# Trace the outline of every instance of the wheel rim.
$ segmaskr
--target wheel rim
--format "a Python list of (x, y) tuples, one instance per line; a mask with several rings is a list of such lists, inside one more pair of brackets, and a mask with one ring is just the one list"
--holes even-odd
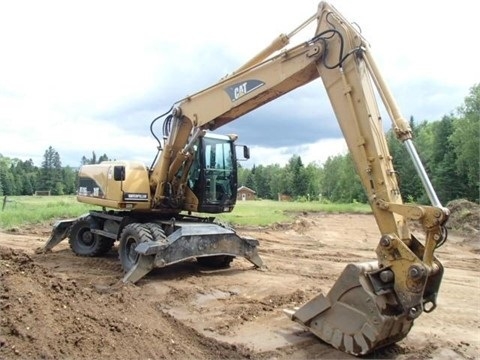
[(78, 240), (84, 245), (90, 247), (94, 244), (94, 236), (91, 231), (87, 228), (81, 229), (77, 236)]

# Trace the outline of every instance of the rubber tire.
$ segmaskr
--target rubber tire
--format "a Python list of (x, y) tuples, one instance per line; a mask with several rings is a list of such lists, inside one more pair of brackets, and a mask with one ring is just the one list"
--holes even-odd
[(119, 255), (120, 261), (124, 271), (127, 273), (138, 261), (138, 255), (135, 250), (136, 246), (141, 243), (154, 240), (153, 236), (149, 229), (145, 224), (137, 223), (131, 223), (124, 227), (120, 236), (119, 250)]
[(154, 241), (158, 241), (162, 242), (166, 239), (166, 235), (165, 232), (160, 224), (154, 223), (145, 223), (144, 225), (147, 227), (150, 232), (152, 236)]
[(86, 218), (79, 220), (73, 224), (69, 232), (69, 240), (68, 240), (70, 247), (75, 254), (79, 256), (90, 257), (97, 257), (105, 254), (113, 247), (114, 241), (113, 239), (107, 238), (91, 232), (90, 229), (98, 227), (94, 219), (90, 217), (86, 217)]
[(211, 268), (217, 269), (228, 268), (235, 257), (234, 256), (224, 255), (214, 255), (216, 256), (197, 257), (197, 261), (200, 265)]

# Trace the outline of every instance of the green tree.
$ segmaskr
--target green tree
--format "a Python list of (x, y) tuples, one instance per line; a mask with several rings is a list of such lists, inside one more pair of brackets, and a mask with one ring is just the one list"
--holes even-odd
[(242, 167), (240, 163), (238, 163), (237, 168), (237, 173), (238, 187), (242, 186), (246, 186), (245, 183), (246, 185), (247, 176), (249, 175), (250, 171), (249, 169), (245, 168)]
[(0, 182), (2, 183), (3, 193), (5, 195), (16, 195), (16, 192), (15, 179), (10, 169), (11, 168), (0, 167)]
[(254, 165), (251, 171), (248, 172), (245, 181), (245, 186), (253, 190), (255, 190), (255, 183), (254, 174), (256, 169), (255, 165)]
[(340, 198), (339, 194), (338, 185), (338, 180), (340, 176), (342, 163), (344, 157), (341, 154), (336, 156), (330, 156), (324, 164), (323, 169), (323, 173), (321, 187), (321, 193), (324, 198), (330, 201), (336, 201)]
[(321, 168), (313, 163), (309, 163), (305, 169), (305, 175), (307, 183), (307, 196), (309, 200), (318, 200), (321, 193), (321, 189), (322, 173)]
[(302, 161), (300, 156), (295, 156), (292, 164), (293, 180), (293, 184), (295, 196), (300, 197), (306, 197), (308, 194), (308, 180), (304, 165)]
[(32, 195), (34, 192), (36, 181), (38, 174), (38, 168), (34, 164), (32, 159), (24, 161), (18, 161), (16, 165), (15, 170), (16, 175), (22, 178), (21, 195)]
[(461, 196), (464, 189), (464, 181), (459, 177), (455, 166), (456, 160), (456, 156), (453, 145), (450, 138), (453, 133), (453, 125), (456, 120), (453, 116), (444, 116), (441, 121), (433, 123), (434, 129), (434, 141), (432, 145), (432, 156), (431, 160), (432, 178), (432, 183), (441, 202), (446, 203)]
[(25, 195), (23, 191), (26, 184), (26, 176), (24, 172), (21, 168), (15, 167), (12, 165), (11, 171), (13, 175), (15, 186), (15, 194), (13, 195)]
[(269, 179), (269, 184), (271, 199), (278, 199), (278, 194), (288, 194), (288, 190), (285, 179), (285, 172), (283, 168), (282, 169), (278, 163), (273, 165), (268, 165)]
[(105, 153), (98, 158), (98, 163), (100, 163), (104, 161), (107, 161), (111, 160)]
[(105, 153), (102, 155), (97, 159), (97, 155), (96, 155), (95, 151), (92, 151), (92, 157), (90, 158), (85, 157), (87, 156), (82, 156), (81, 161), (81, 165), (97, 164), (102, 162), (103, 161), (109, 161), (110, 159)]
[(322, 191), (321, 192), (323, 197), (332, 202), (343, 202), (348, 203), (356, 201), (363, 202), (367, 201), (366, 195), (358, 175), (355, 170), (353, 162), (350, 155), (339, 155), (328, 158), (323, 167), (323, 173), (321, 187)]
[(308, 192), (307, 174), (304, 166), (300, 156), (294, 154), (289, 160), (285, 168), (285, 184), (288, 188), (288, 192), (286, 193), (296, 198), (301, 197), (306, 197)]
[(455, 166), (460, 178), (464, 179), (464, 192), (462, 195), (472, 201), (479, 202), (480, 150), (480, 84), (476, 84), (470, 90), (470, 94), (466, 97), (463, 105), (458, 109), (460, 118), (454, 123), (453, 130), (450, 139), (454, 147), (455, 157)]
[(62, 169), (60, 157), (59, 153), (50, 145), (49, 148), (45, 151), (44, 155), (44, 159), (40, 171), (40, 175), (39, 179), (38, 190), (50, 191), (54, 195), (62, 195), (64, 192), (64, 187), (62, 175)]
[[(396, 172), (398, 182), (402, 196), (403, 201), (417, 201), (424, 195), (420, 178), (416, 174), (415, 166), (404, 144), (397, 139), (393, 131), (389, 131), (386, 136), (394, 168)], [(413, 117), (410, 117), (410, 126), (412, 130), (414, 139), (416, 138), (418, 130), (414, 123)]]
[(31, 193), (25, 193), (26, 188), (28, 185), (28, 179), (25, 171), (23, 165), (23, 161), (17, 159), (13, 159), (10, 166), (9, 171), (12, 173), (13, 177), (15, 192), (11, 195), (20, 195), (33, 194)]
[(69, 166), (67, 166), (62, 169), (62, 176), (64, 187), (64, 192), (67, 194), (75, 194), (77, 187), (77, 172)]
[(267, 168), (262, 165), (260, 165), (255, 168), (255, 172), (253, 172), (254, 187), (256, 194), (258, 198), (271, 198), (270, 191), (268, 172)]
[(4, 157), (1, 153), (0, 155), (0, 183), (2, 186), (2, 195), (13, 195), (12, 191), (14, 187), (14, 184), (12, 184), (12, 180), (8, 174), (10, 173), (11, 161), (8, 157)]
[(32, 180), (33, 177), (26, 174), (23, 182), (22, 195), (32, 195), (34, 192), (34, 186)]
[(279, 170), (276, 174), (276, 178), (275, 181), (278, 187), (277, 197), (279, 193), (280, 194), (288, 195), (293, 197), (295, 195), (293, 187), (293, 177), (292, 179), (293, 174), (292, 172), (287, 170), (286, 167), (281, 168), (281, 166)]

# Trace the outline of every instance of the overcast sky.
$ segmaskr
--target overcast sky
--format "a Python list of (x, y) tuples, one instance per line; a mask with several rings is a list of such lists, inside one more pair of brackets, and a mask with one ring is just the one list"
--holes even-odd
[[(1, 1), (0, 13), (0, 154), (13, 158), (31, 159), (39, 166), (49, 145), (59, 152), (63, 165), (78, 166), (83, 155), (106, 154), (114, 159), (141, 160), (149, 166), (156, 152), (156, 143), (148, 130), (151, 120), (169, 109), (172, 103), (212, 84), (241, 65), (281, 33), (288, 33), (316, 11), (318, 2), (301, 0), (187, 1), (19, 1)], [(348, 19), (357, 23), (371, 45), (374, 56), (405, 117), (414, 116), (416, 121), (436, 120), (455, 111), (474, 84), (480, 82), (479, 49), (478, 45), (480, 2), (470, 0), (444, 1), (335, 0), (330, 2)], [(321, 82), (317, 80), (243, 117), (219, 132), (237, 132), (240, 143), (251, 146), (252, 159), (246, 165), (284, 163), (293, 155), (300, 155), (304, 163), (323, 162), (329, 156), (344, 152), (346, 148)], [(292, 44), (308, 40), (314, 29), (308, 28), (292, 40)]]

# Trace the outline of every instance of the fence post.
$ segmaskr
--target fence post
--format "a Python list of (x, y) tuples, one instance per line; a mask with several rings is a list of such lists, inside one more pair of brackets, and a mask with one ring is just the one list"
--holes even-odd
[(4, 196), (2, 208), (2, 210), (3, 212), (6, 205), (7, 200), (7, 196)]

